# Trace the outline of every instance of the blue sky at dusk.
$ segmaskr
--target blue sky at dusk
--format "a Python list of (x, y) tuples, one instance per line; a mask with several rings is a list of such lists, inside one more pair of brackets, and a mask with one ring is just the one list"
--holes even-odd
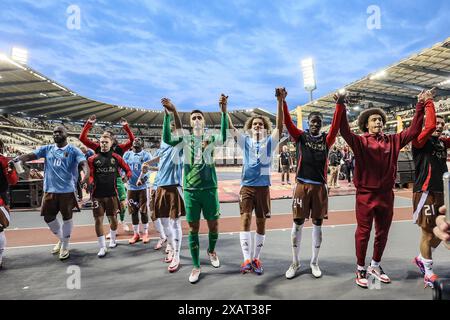
[[(118, 105), (155, 109), (161, 108), (159, 101), (162, 96), (170, 97), (181, 110), (200, 108), (206, 111), (218, 111), (218, 96), (223, 92), (229, 95), (230, 109), (261, 107), (275, 112), (274, 87), (286, 86), (289, 92), (288, 103), (292, 106), (308, 102), (309, 96), (303, 88), (300, 60), (312, 56), (316, 65), (317, 89), (313, 96), (319, 97), (445, 39), (450, 36), (450, 1), (320, 1), (302, 0), (266, 1), (220, 0), (214, 1), (106, 0), (62, 1), (3, 0), (0, 12), (0, 52), (8, 53), (13, 45), (29, 49), (29, 66), (85, 97)], [(80, 7), (81, 22), (79, 31), (67, 29), (67, 9), (71, 4)], [(369, 5), (377, 5), (381, 11), (381, 29), (368, 30), (367, 25)]]

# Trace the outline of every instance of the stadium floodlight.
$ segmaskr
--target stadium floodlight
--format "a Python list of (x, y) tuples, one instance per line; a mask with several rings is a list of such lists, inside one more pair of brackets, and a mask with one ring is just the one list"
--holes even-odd
[(343, 88), (338, 91), (341, 95), (342, 95), (346, 93), (346, 89), (344, 88)]
[(25, 49), (20, 48), (16, 47), (13, 47), (11, 51), (11, 59), (23, 65), (26, 65), (28, 61), (28, 51)]
[(386, 70), (382, 70), (384, 71), (381, 71), (369, 76), (369, 79), (372, 80), (376, 80), (384, 78), (388, 75), (387, 74)]
[(312, 101), (312, 91), (314, 91), (317, 87), (316, 88), (316, 83), (314, 67), (314, 62), (312, 58), (306, 58), (308, 59), (303, 59), (301, 62), (302, 74), (303, 72), (304, 89), (310, 93), (310, 101)]

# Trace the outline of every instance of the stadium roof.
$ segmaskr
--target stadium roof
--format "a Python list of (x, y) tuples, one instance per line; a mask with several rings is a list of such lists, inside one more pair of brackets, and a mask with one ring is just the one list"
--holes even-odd
[[(153, 110), (127, 107), (109, 104), (83, 97), (25, 65), (20, 64), (5, 56), (0, 54), (0, 112), (16, 114), (20, 113), (25, 116), (34, 117), (45, 117), (51, 119), (66, 119), (70, 121), (85, 120), (90, 114), (96, 114), (99, 121), (117, 123), (123, 116), (132, 124), (148, 124), (152, 126), (162, 126), (164, 112), (160, 110)], [(365, 109), (369, 103), (382, 108), (410, 105), (415, 102), (417, 94), (423, 89), (437, 88), (437, 97), (450, 97), (450, 38), (388, 67), (383, 70), (368, 75), (363, 78), (344, 87), (350, 94), (351, 105), (358, 105)], [(302, 106), (302, 112), (307, 113), (314, 111), (321, 111), (327, 119), (334, 114), (333, 92)], [(248, 110), (238, 110), (230, 112), (234, 125), (241, 128), (251, 114), (258, 114), (267, 116), (275, 123), (275, 115), (259, 108)], [(220, 112), (215, 112), (204, 113), (208, 126), (220, 126)], [(189, 124), (189, 113), (180, 112), (184, 126)]]
[[(83, 97), (25, 65), (20, 64), (4, 55), (0, 54), (0, 113), (16, 114), (32, 117), (45, 117), (51, 119), (66, 119), (70, 121), (82, 120), (86, 119), (94, 113), (99, 121), (115, 123), (119, 121), (121, 117), (125, 117), (130, 124), (147, 124), (155, 126), (162, 126), (164, 113), (160, 110), (153, 110), (120, 106), (104, 103)], [(233, 123), (237, 127), (242, 127), (247, 119), (253, 114), (268, 116), (274, 122), (276, 116), (260, 108), (230, 111)], [(211, 127), (220, 125), (220, 112), (205, 112), (206, 124)], [(189, 124), (189, 112), (179, 112), (184, 126)]]
[[(376, 107), (387, 108), (398, 106), (404, 106), (414, 104), (417, 100), (417, 96), (421, 90), (426, 89), (437, 88), (437, 96), (444, 98), (450, 96), (450, 37), (446, 40), (392, 65), (380, 71), (369, 75), (342, 88), (349, 92), (350, 104), (355, 106), (358, 105), (365, 109), (369, 103), (373, 103)], [(332, 116), (335, 108), (333, 97), (333, 92), (302, 106), (302, 111), (308, 113), (312, 111), (319, 111), (328, 116)]]

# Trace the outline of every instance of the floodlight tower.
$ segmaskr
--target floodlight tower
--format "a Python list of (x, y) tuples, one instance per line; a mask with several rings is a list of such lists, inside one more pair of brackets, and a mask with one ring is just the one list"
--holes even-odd
[(316, 88), (316, 83), (314, 67), (314, 63), (312, 58), (306, 58), (308, 59), (303, 59), (301, 62), (301, 66), (303, 75), (304, 85), (304, 89), (309, 92), (310, 96), (310, 102), (312, 102), (313, 98), (312, 93)]

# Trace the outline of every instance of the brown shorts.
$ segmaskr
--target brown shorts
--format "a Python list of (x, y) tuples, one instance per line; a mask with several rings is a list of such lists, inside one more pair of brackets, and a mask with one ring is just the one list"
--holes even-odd
[(147, 213), (147, 189), (142, 189), (144, 190), (128, 190), (127, 195), (128, 206), (129, 214), (146, 213)]
[(158, 187), (156, 192), (155, 199), (155, 207), (154, 209), (156, 218), (169, 218), (176, 219), (182, 216), (185, 216), (185, 209), (183, 197), (183, 192), (181, 187), (175, 185), (173, 186), (166, 186)]
[(242, 186), (240, 190), (239, 204), (240, 206), (240, 214), (249, 213), (251, 214), (254, 210), (257, 218), (270, 218), (271, 214), (270, 190), (268, 186), (258, 187), (246, 186)]
[(73, 213), (73, 209), (78, 207), (78, 205), (74, 191), (73, 193), (45, 193), (42, 199), (41, 210), (41, 216), (56, 216), (60, 211), (64, 220), (68, 220), (72, 218)]
[[(435, 221), (437, 216), (440, 215), (439, 208), (444, 205), (444, 197), (442, 192), (434, 192), (430, 191), (421, 209), (418, 214), (417, 225), (431, 233), (433, 232), (433, 229), (436, 225)], [(422, 192), (414, 192), (413, 195), (413, 212), (415, 212), (419, 204), (423, 194)]]
[(293, 198), (293, 203), (292, 207), (293, 211), (293, 219), (328, 219), (328, 193), (327, 188), (325, 184), (319, 185), (298, 182), (294, 191)]
[(106, 216), (114, 216), (120, 212), (120, 204), (119, 199), (115, 196), (111, 197), (109, 197), (93, 198), (93, 213), (94, 217), (103, 217), (106, 213)]

